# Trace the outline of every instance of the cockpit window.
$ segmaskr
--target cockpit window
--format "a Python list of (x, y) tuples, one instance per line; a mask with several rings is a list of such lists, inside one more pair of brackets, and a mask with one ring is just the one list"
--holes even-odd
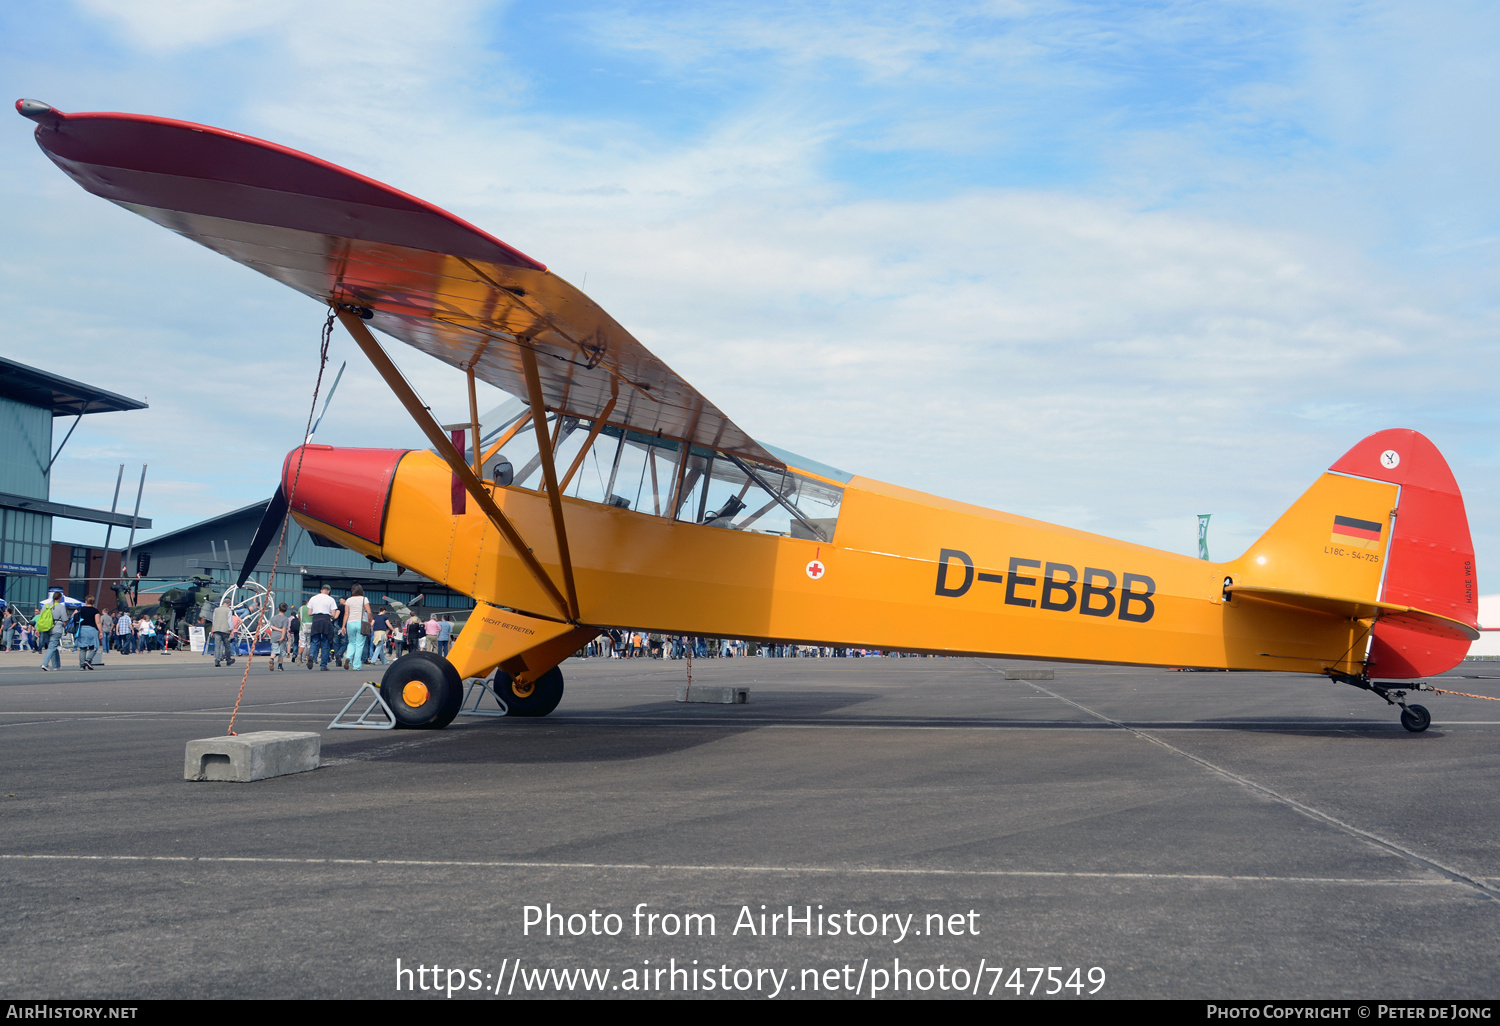
[[(770, 447), (765, 448), (788, 463), (785, 468), (749, 461), (734, 455), (691, 445), (686, 453), (682, 442), (605, 424), (596, 434), (590, 420), (549, 414), (545, 421), (544, 443), (552, 447), (561, 490), (573, 497), (714, 528), (754, 532), (831, 542), (848, 474)], [(542, 491), (544, 486), (537, 434), (525, 409), (510, 409), (506, 416), (485, 426), (483, 475), (487, 482)]]
[(846, 484), (852, 480), (853, 475), (820, 462), (809, 459), (800, 455), (767, 443), (758, 442), (764, 449), (791, 467), (822, 477), (841, 484)]

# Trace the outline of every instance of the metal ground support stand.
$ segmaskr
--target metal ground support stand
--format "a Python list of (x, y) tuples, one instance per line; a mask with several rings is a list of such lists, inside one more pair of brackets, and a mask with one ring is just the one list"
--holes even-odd
[[(489, 717), (501, 717), (509, 715), (508, 706), (487, 680), (480, 678), (471, 678), (462, 703), (459, 715), (467, 715)], [(489, 693), (495, 700), (499, 708), (495, 710), (480, 709), (485, 693)], [(469, 704), (472, 696), (473, 706)]]
[[(378, 685), (367, 681), (356, 692), (330, 723), (328, 729), (390, 730), (396, 726), (396, 719), (392, 711), (383, 698)], [(343, 722), (343, 718), (368, 689), (374, 698), (362, 713), (354, 720)], [(368, 718), (378, 705), (386, 717), (386, 722), (373, 721)]]
[(1400, 722), (1406, 730), (1416, 733), (1424, 732), (1431, 724), (1430, 712), (1423, 706), (1416, 704), (1408, 705), (1405, 700), (1408, 690), (1416, 692), (1436, 690), (1419, 681), (1398, 687), (1392, 684), (1373, 681), (1365, 675), (1354, 676), (1330, 672), (1332, 679), (1376, 694), (1388, 703), (1401, 708)]

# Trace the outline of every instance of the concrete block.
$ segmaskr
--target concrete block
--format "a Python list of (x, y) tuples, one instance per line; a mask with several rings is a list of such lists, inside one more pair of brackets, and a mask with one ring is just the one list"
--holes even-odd
[(1004, 680), (1054, 680), (1054, 669), (1016, 669), (1006, 668), (1004, 672)]
[(189, 741), (186, 747), (184, 772), (186, 780), (247, 782), (317, 769), (320, 764), (321, 735), (317, 733), (303, 732), (261, 731), (235, 736), (220, 736)]
[(715, 686), (703, 686), (697, 685), (690, 687), (684, 685), (676, 687), (676, 701), (683, 702), (722, 704), (746, 704), (748, 700), (748, 689), (741, 687)]

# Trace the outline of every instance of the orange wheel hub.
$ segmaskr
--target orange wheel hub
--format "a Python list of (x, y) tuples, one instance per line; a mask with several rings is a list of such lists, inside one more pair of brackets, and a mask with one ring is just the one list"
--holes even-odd
[(428, 701), (430, 694), (426, 685), (418, 681), (412, 681), (405, 685), (402, 692), (402, 699), (410, 708), (419, 708)]

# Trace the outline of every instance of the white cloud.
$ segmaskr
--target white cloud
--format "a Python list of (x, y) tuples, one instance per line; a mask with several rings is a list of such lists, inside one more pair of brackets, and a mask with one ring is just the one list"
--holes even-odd
[(273, 27), (291, 22), (308, 5), (289, 0), (121, 0), (76, 0), (79, 6), (114, 26), (135, 45), (150, 51), (172, 51), (192, 47), (211, 46), (265, 32)]

